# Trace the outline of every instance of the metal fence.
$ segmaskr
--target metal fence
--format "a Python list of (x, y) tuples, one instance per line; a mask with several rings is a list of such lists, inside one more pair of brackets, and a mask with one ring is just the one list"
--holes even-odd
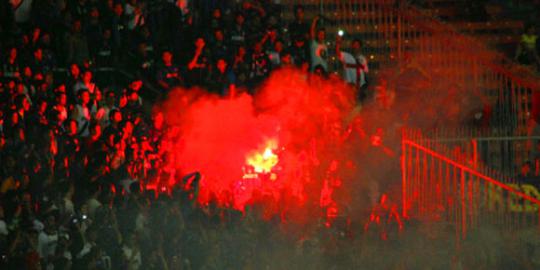
[(538, 190), (530, 185), (519, 185), (512, 179), (507, 178), (460, 153), (452, 151), (445, 147), (423, 137), (419, 132), (411, 131), (403, 133), (401, 162), (402, 172), (402, 184), (403, 216), (417, 219), (444, 222), (454, 225), (456, 236), (458, 240), (466, 237), (470, 231), (483, 226), (495, 226), (507, 232), (511, 232), (526, 228), (540, 228), (540, 203)]
[(444, 145), (449, 148), (458, 149), (473, 159), (482, 163), (489, 168), (494, 169), (508, 176), (516, 177), (521, 171), (521, 167), (526, 163), (530, 162), (531, 175), (533, 175), (540, 180), (540, 149), (539, 144), (540, 140), (540, 136), (513, 136), (509, 134), (504, 130), (483, 130), (477, 129), (463, 128), (458, 130), (447, 130), (441, 129), (430, 131), (424, 133), (426, 139)]

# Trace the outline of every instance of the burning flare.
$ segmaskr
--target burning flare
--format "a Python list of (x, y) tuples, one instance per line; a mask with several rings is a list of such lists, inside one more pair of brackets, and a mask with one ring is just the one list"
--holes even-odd
[(272, 151), (277, 149), (277, 141), (274, 139), (269, 139), (265, 144), (264, 149), (260, 149), (255, 151), (250, 152), (246, 157), (246, 163), (252, 167), (256, 173), (270, 173), (273, 167), (277, 164), (279, 160), (277, 155)]

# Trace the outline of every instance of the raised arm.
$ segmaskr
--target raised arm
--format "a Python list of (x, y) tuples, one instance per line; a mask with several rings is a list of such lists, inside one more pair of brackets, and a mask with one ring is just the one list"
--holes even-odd
[(316, 37), (316, 30), (317, 24), (319, 20), (319, 16), (316, 16), (313, 20), (311, 26), (310, 32), (311, 36), (310, 38), (313, 39), (317, 38)]

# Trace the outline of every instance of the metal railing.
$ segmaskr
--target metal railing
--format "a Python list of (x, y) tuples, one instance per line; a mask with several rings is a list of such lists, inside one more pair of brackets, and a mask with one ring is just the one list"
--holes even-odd
[(503, 130), (484, 130), (464, 128), (459, 130), (447, 130), (439, 129), (425, 132), (425, 138), (450, 148), (458, 149), (467, 155), (489, 167), (507, 175), (515, 177), (521, 172), (521, 167), (527, 162), (531, 162), (531, 174), (535, 176), (540, 176), (540, 148), (537, 146), (540, 141), (540, 136), (513, 136), (508, 134)]
[(457, 240), (465, 238), (470, 231), (483, 226), (494, 226), (506, 231), (511, 232), (526, 228), (540, 228), (540, 193), (529, 185), (523, 186), (517, 185), (513, 179), (509, 179), (473, 160), (466, 155), (450, 151), (449, 149), (423, 137), (418, 131), (408, 131), (403, 134), (401, 155), (403, 216), (423, 220), (445, 222), (454, 226)]

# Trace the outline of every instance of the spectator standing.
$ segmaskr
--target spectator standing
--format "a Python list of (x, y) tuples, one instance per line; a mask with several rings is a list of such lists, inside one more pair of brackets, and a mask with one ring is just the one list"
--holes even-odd
[(536, 32), (536, 27), (531, 24), (525, 27), (525, 32), (521, 35), (520, 42), (517, 49), (515, 58), (522, 64), (531, 66), (536, 68), (540, 66), (540, 58), (537, 49), (538, 36)]
[(291, 39), (296, 38), (304, 41), (304, 42), (308, 40), (310, 30), (308, 25), (304, 20), (304, 7), (301, 5), (296, 5), (294, 9), (294, 21), (289, 24), (289, 26), (288, 31), (291, 38)]
[(351, 41), (351, 46), (352, 52), (350, 53), (341, 50), (341, 46), (342, 42), (340, 36), (336, 42), (336, 55), (338, 55), (342, 65), (343, 69), (343, 79), (348, 83), (354, 86), (358, 93), (358, 98), (362, 101), (366, 99), (367, 95), (367, 74), (369, 71), (367, 59), (362, 53), (362, 43), (359, 39), (355, 39)]
[(256, 43), (254, 46), (253, 51), (250, 58), (250, 63), (251, 67), (250, 70), (250, 81), (249, 86), (251, 91), (263, 81), (267, 77), (271, 70), (271, 64), (269, 60), (268, 56), (263, 50), (262, 43)]
[(239, 46), (233, 60), (232, 69), (235, 75), (236, 79), (236, 84), (238, 88), (246, 86), (246, 84), (248, 81), (250, 73), (250, 66), (248, 62), (247, 61), (247, 55), (246, 50), (244, 46)]
[(222, 58), (217, 60), (215, 69), (212, 69), (212, 74), (210, 78), (210, 82), (208, 86), (209, 86), (210, 91), (224, 97), (230, 97), (235, 96), (236, 92), (235, 79), (234, 74), (229, 68), (227, 63), (225, 59)]
[(82, 64), (85, 60), (89, 59), (89, 55), (88, 42), (86, 36), (82, 32), (82, 26), (80, 20), (75, 20), (72, 25), (71, 33), (66, 36), (66, 40), (65, 44), (67, 45), (67, 59), (66, 59), (68, 63), (73, 63)]
[(165, 50), (162, 54), (161, 58), (162, 62), (157, 72), (157, 82), (162, 89), (166, 92), (170, 90), (174, 87), (180, 85), (182, 81), (182, 76), (181, 78), (180, 70), (173, 62), (173, 54), (169, 51)]
[(199, 86), (203, 85), (208, 76), (209, 62), (208, 64), (209, 59), (205, 41), (202, 37), (198, 37), (195, 42), (195, 49), (189, 62), (187, 66), (188, 74), (188, 86)]
[(311, 71), (315, 71), (316, 69), (320, 69), (324, 74), (328, 74), (328, 65), (327, 61), (328, 53), (328, 49), (326, 44), (325, 37), (326, 33), (324, 28), (317, 28), (317, 24), (320, 19), (317, 15), (313, 20), (311, 27), (310, 55), (311, 63)]

